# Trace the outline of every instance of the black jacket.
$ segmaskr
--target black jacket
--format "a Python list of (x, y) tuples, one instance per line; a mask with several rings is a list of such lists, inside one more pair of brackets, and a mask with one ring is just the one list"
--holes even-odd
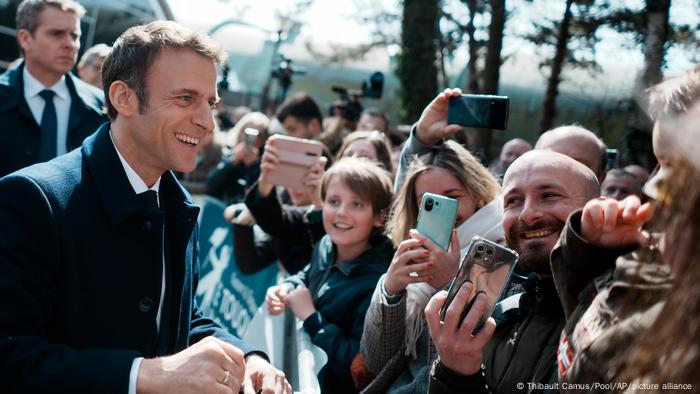
[(459, 376), (443, 368), (434, 368), (431, 377), (429, 393), (433, 394), (473, 392), (478, 393), (538, 393), (557, 392), (556, 353), (559, 337), (565, 322), (563, 311), (552, 279), (539, 279), (532, 275), (524, 284), (525, 293), (512, 296), (503, 301), (503, 305), (514, 304), (511, 308), (505, 307), (502, 315), (496, 317), (497, 327), (493, 336), (485, 348), (482, 372), (471, 376)]
[[(24, 61), (17, 66), (8, 70), (0, 76), (0, 135), (5, 143), (0, 144), (0, 177), (27, 166), (37, 163), (40, 144), (41, 130), (33, 116), (24, 97), (24, 86), (23, 77)], [(68, 72), (65, 81), (71, 96), (71, 103), (66, 144), (68, 152), (80, 146), (85, 138), (94, 132), (103, 123), (109, 121), (102, 111), (103, 103), (103, 94), (96, 88), (83, 82)]]
[(285, 283), (292, 287), (305, 286), (311, 294), (317, 312), (308, 317), (303, 323), (303, 327), (310, 337), (312, 342), (324, 350), (328, 356), (328, 361), (318, 374), (322, 393), (357, 393), (349, 370), (351, 363), (359, 351), (366, 312), (379, 277), (386, 272), (392, 260), (394, 249), (389, 239), (384, 236), (375, 237), (372, 241), (372, 247), (353, 260), (337, 264), (335, 260), (336, 253), (335, 248), (329, 236), (325, 236), (316, 246), (311, 262), (299, 273), (286, 279)]

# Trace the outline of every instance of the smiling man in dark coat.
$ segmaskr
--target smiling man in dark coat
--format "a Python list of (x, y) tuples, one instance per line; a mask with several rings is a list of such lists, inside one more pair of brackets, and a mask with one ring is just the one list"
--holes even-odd
[(105, 61), (103, 78), (108, 114), (112, 122), (103, 125), (78, 149), (48, 162), (31, 166), (0, 179), (0, 376), (4, 392), (117, 393), (237, 393), (242, 388), (247, 392), (281, 393), (292, 392), (282, 373), (271, 366), (262, 355), (203, 316), (194, 299), (198, 276), (197, 245), (197, 217), (199, 210), (170, 171), (191, 171), (195, 166), (198, 143), (215, 128), (212, 109), (218, 98), (216, 90), (216, 65), (224, 61), (224, 53), (207, 38), (172, 22), (155, 22), (127, 30), (115, 43), (113, 51)]

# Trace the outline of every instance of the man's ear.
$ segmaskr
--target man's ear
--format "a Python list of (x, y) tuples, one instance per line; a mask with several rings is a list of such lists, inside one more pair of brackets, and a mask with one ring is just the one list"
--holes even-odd
[(138, 113), (139, 109), (139, 103), (135, 92), (125, 82), (118, 80), (111, 84), (108, 91), (110, 103), (121, 116), (128, 117), (132, 116)]
[(27, 49), (29, 45), (28, 43), (29, 39), (33, 38), (31, 33), (29, 30), (25, 29), (19, 29), (17, 32), (17, 40), (22, 50), (22, 52), (26, 52)]

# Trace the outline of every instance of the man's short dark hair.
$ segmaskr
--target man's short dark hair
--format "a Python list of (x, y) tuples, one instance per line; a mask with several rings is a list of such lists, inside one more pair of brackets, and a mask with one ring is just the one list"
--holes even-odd
[(72, 0), (24, 0), (18, 6), (16, 14), (16, 30), (24, 29), (28, 30), (33, 36), (39, 24), (39, 16), (43, 10), (48, 7), (52, 7), (62, 11), (74, 13), (80, 19), (86, 12), (85, 8), (80, 4)]
[(148, 24), (133, 27), (125, 31), (115, 42), (111, 52), (105, 60), (102, 70), (102, 79), (107, 113), (110, 119), (115, 120), (117, 113), (109, 98), (109, 89), (111, 84), (116, 81), (122, 81), (134, 90), (139, 101), (139, 112), (144, 113), (147, 108), (148, 96), (146, 89), (146, 78), (149, 68), (163, 49), (189, 49), (212, 60), (215, 64), (220, 65), (225, 62), (226, 55), (219, 45), (204, 34), (195, 32), (175, 22), (169, 21), (155, 21)]
[(323, 120), (320, 108), (314, 99), (305, 92), (300, 92), (295, 94), (284, 101), (277, 110), (276, 115), (279, 122), (283, 123), (287, 117), (292, 116), (307, 125), (312, 119), (318, 119), (320, 126)]

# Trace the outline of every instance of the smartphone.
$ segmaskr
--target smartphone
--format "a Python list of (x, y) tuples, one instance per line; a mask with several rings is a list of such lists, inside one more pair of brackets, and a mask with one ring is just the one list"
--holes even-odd
[(457, 274), (450, 285), (445, 303), (440, 312), (440, 316), (443, 321), (445, 314), (459, 289), (465, 281), (470, 281), (475, 285), (467, 305), (460, 315), (460, 324), (468, 313), (478, 293), (483, 291), (487, 298), (487, 306), (474, 331), (475, 334), (481, 329), (486, 321), (492, 314), (497, 302), (500, 298), (503, 291), (519, 258), (516, 252), (503, 246), (479, 236), (474, 236), (471, 241), (464, 256)]
[(509, 98), (505, 96), (485, 95), (475, 95), (468, 94), (464, 95), (450, 97), (449, 101), (448, 116), (448, 124), (456, 124), (468, 127), (506, 130), (508, 121)]
[(608, 170), (618, 168), (619, 164), (619, 153), (617, 149), (613, 149), (609, 148), (610, 149), (606, 149), (606, 161), (607, 159), (606, 168)]
[(278, 151), (279, 164), (268, 176), (268, 180), (273, 184), (301, 190), (305, 187), (303, 181), (305, 176), (311, 167), (315, 164), (322, 153), (323, 146), (320, 142), (281, 135), (275, 135), (269, 138), (276, 140), (275, 145)]
[(254, 147), (256, 144), (259, 134), (259, 130), (258, 130), (254, 128), (245, 128), (244, 131), (244, 140), (246, 145), (249, 146)]
[(423, 235), (427, 237), (438, 246), (446, 251), (448, 250), (452, 233), (454, 226), (458, 205), (458, 201), (455, 199), (431, 193), (425, 193), (422, 198), (418, 216), (416, 230)]

